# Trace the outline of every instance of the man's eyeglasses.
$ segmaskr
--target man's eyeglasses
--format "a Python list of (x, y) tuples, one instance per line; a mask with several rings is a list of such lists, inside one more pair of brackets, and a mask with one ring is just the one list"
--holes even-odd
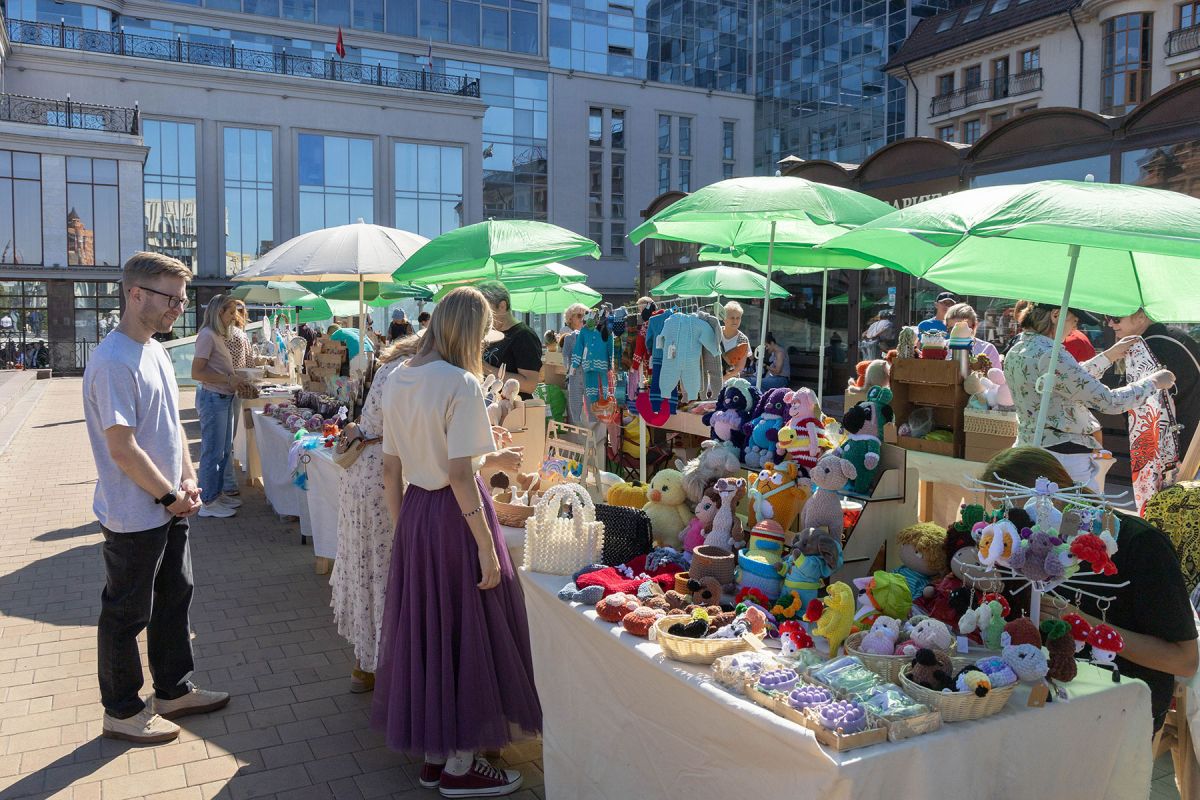
[(189, 304), (189, 300), (185, 297), (182, 298), (172, 294), (152, 289), (141, 285), (140, 289), (168, 298), (168, 304), (169, 308), (182, 310), (187, 308)]

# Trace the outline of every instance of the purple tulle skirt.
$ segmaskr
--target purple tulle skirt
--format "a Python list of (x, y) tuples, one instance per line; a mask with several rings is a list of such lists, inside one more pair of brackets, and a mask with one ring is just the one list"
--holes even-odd
[(535, 685), (524, 597), (489, 497), (480, 480), (480, 492), (501, 569), (500, 585), (481, 592), (477, 546), (450, 487), (431, 492), (411, 485), (406, 490), (397, 527), (386, 597), (372, 711), (372, 726), (384, 732), (389, 748), (413, 754), (448, 755), (456, 751), (498, 750), (515, 739), (535, 735), (541, 731), (542, 713)]

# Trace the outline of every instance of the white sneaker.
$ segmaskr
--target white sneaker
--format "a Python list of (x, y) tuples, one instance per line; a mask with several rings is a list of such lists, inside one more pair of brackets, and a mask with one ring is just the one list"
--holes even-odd
[(228, 693), (200, 689), (193, 686), (189, 693), (175, 699), (167, 700), (161, 699), (156, 696), (152, 698), (151, 704), (155, 712), (167, 720), (172, 720), (186, 715), (205, 713), (217, 710), (224, 707), (228, 704), (230, 697)]
[(126, 719), (118, 719), (105, 713), (103, 719), (103, 737), (145, 744), (162, 743), (175, 740), (180, 734), (179, 726), (156, 713), (148, 706), (139, 713)]
[(224, 504), (218, 498), (211, 502), (203, 504), (197, 515), (201, 517), (208, 517), (225, 518), (232, 517), (236, 514), (236, 510)]
[(220, 494), (216, 501), (232, 509), (240, 508), (243, 504), (241, 500), (226, 494)]

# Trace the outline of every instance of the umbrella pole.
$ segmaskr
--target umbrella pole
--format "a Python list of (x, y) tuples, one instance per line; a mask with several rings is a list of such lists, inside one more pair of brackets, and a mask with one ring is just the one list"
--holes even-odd
[(825, 352), (825, 346), (824, 337), (826, 333), (827, 309), (828, 270), (822, 270), (822, 301), (820, 335), (818, 354), (818, 378), (817, 397), (818, 407), (821, 407), (823, 400)]
[(760, 334), (760, 343), (757, 353), (756, 376), (756, 387), (761, 393), (764, 366), (765, 346), (765, 339), (768, 329), (768, 321), (769, 315), (771, 279), (773, 264), (773, 254), (776, 231), (776, 221), (772, 220), (770, 226), (770, 235), (766, 278), (767, 276), (766, 286), (764, 290), (764, 303)]
[(1035, 447), (1041, 447), (1051, 399), (1056, 380), (1056, 367), (1061, 353), (1068, 307), (1080, 251), (1080, 245), (1069, 245), (1070, 263), (1052, 349), (1050, 354), (1049, 371), (1042, 378), (1043, 384), (1041, 401), (1035, 426), (1034, 437), (1032, 444)]

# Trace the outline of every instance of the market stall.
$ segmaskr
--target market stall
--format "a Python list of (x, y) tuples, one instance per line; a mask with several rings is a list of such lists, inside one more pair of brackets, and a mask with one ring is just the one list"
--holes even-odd
[(268, 501), (279, 516), (296, 516), (300, 522), (302, 539), (306, 540), (312, 533), (311, 523), (309, 518), (306, 493), (293, 481), (293, 471), (289, 464), (290, 450), (295, 437), (279, 423), (259, 410), (253, 413), (253, 431), (262, 470), (263, 489)]
[(1140, 681), (1113, 683), (1108, 672), (1085, 666), (1071, 686), (1071, 701), (1028, 709), (1026, 688), (1019, 689), (1003, 711), (985, 719), (948, 725), (930, 735), (839, 753), (818, 744), (813, 733), (715, 684), (710, 669), (665, 659), (658, 645), (597, 620), (595, 609), (557, 599), (562, 577), (522, 572), (544, 719), (543, 754), (547, 796), (562, 800), (600, 798), (671, 797), (722, 800), (752, 791), (755, 796), (845, 798), (883, 797), (946, 798), (1088, 797), (1122, 799), (1147, 796), (1151, 777), (1149, 691)]

